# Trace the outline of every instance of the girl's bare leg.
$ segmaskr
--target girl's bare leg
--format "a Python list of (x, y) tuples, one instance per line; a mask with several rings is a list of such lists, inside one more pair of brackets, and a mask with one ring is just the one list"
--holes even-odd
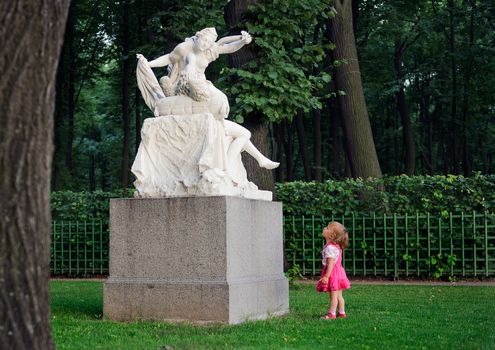
[(337, 295), (338, 302), (338, 306), (339, 314), (345, 314), (345, 301), (342, 294), (342, 290), (341, 290), (339, 291), (338, 292), (338, 297)]
[(334, 316), (336, 313), (336, 311), (338, 303), (338, 297), (339, 291), (330, 291), (330, 302), (329, 313), (333, 314)]

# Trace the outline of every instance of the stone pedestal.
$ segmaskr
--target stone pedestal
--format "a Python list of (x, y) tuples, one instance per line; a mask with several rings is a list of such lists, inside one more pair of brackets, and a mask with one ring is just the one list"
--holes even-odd
[(149, 320), (186, 320), (196, 322), (224, 322), (233, 324), (252, 319), (261, 319), (288, 313), (288, 282), (283, 273), (282, 210), (281, 203), (220, 196), (212, 197), (126, 199), (112, 199), (110, 205), (110, 275), (104, 286), (104, 316), (108, 319), (120, 321)]

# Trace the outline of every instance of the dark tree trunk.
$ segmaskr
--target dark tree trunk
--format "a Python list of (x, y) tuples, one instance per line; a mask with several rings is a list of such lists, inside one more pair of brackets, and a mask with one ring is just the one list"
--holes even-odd
[(75, 105), (75, 85), (76, 53), (74, 46), (74, 40), (73, 38), (75, 22), (75, 2), (70, 7), (67, 22), (65, 40), (68, 51), (68, 66), (66, 67), (67, 71), (67, 102), (68, 106), (67, 113), (67, 127), (66, 134), (65, 157), (65, 166), (69, 173), (73, 175), (73, 153), (74, 131)]
[(472, 173), (472, 168), (468, 143), (468, 128), (470, 109), (470, 98), (471, 80), (473, 61), (474, 32), (474, 17), (477, 5), (475, 0), (470, 0), (469, 2), (471, 7), (470, 11), (469, 34), (469, 46), (468, 57), (464, 75), (464, 84), (463, 105), (462, 112), (463, 116), (462, 145), (462, 162), (464, 175), (468, 176)]
[(396, 95), (397, 108), (399, 113), (402, 125), (404, 152), (404, 172), (408, 175), (413, 175), (415, 171), (416, 161), (416, 153), (414, 135), (411, 121), (407, 105), (403, 82), (404, 76), (402, 67), (403, 63), (402, 55), (403, 56), (404, 43), (400, 41), (395, 42), (394, 65), (397, 81), (398, 79), (400, 85)]
[(64, 49), (62, 48), (56, 75), (56, 97), (54, 117), (54, 138), (53, 136), (54, 144), (53, 164), (52, 185), (52, 190), (60, 190), (61, 186), (61, 167), (64, 163), (63, 142), (64, 119), (63, 117), (65, 108), (64, 105), (65, 79), (65, 61)]
[(433, 132), (432, 119), (429, 110), (430, 99), (425, 94), (422, 82), (419, 89), (420, 100), (419, 105), (419, 118), (422, 125), (423, 132), (425, 145), (425, 150), (422, 155), (423, 162), (428, 174), (433, 174), (435, 170), (433, 160)]
[(334, 60), (347, 61), (347, 63), (335, 68), (335, 79), (336, 88), (345, 92), (345, 96), (339, 96), (338, 101), (343, 121), (346, 145), (352, 176), (365, 178), (382, 176), (375, 147), (362, 85), (353, 29), (351, 0), (334, 0), (333, 4), (337, 12), (336, 16), (329, 21), (331, 38), (336, 46), (332, 53)]
[(135, 92), (135, 153), (136, 155), (141, 141), (141, 126), (142, 122), (141, 111), (141, 94), (138, 87), (136, 87)]
[[(274, 192), (275, 187), (273, 174), (271, 170), (267, 170), (259, 167), (258, 162), (246, 152), (242, 152), (242, 161), (245, 166), (249, 180), (253, 182), (262, 190), (266, 190)], [(269, 153), (268, 134), (269, 130), (268, 126), (268, 122), (260, 120), (261, 119), (256, 117), (252, 119), (248, 118), (244, 125), (252, 133), (251, 141), (263, 154), (268, 155)]]
[(130, 93), (129, 89), (130, 79), (131, 63), (129, 55), (130, 49), (129, 7), (129, 0), (124, 0), (122, 6), (123, 13), (122, 14), (122, 54), (123, 58), (121, 76), (122, 74), (122, 111), (123, 139), (122, 152), (121, 175), (121, 183), (123, 188), (127, 188), (129, 184), (130, 143)]
[(273, 126), (275, 141), (277, 145), (276, 150), (275, 161), (279, 162), (280, 166), (275, 169), (275, 182), (283, 182), (285, 178), (283, 170), (284, 168), (283, 164), (284, 144), (284, 131), (282, 122), (274, 125)]
[(331, 164), (329, 165), (330, 169), (333, 169), (332, 174), (335, 178), (352, 177), (350, 170), (346, 157), (344, 146), (344, 141), (342, 135), (342, 122), (338, 107), (336, 105), (336, 100), (333, 100), (328, 103), (329, 115), (330, 121), (329, 121), (331, 137)]
[(301, 156), (303, 164), (304, 173), (304, 177), (306, 181), (311, 181), (311, 175), (308, 150), (305, 133), (304, 128), (304, 122), (302, 114), (298, 114), (295, 118), (296, 128), (298, 139), (299, 149)]
[(96, 173), (95, 160), (95, 156), (94, 154), (90, 154), (89, 158), (90, 158), (89, 177), (89, 191), (95, 191), (96, 189)]
[(313, 127), (314, 149), (314, 156), (313, 175), (313, 179), (318, 182), (323, 182), (322, 165), (322, 147), (321, 124), (321, 110), (313, 110)]
[[(244, 117), (245, 121), (244, 126), (252, 133), (251, 142), (265, 155), (269, 155), (268, 132), (268, 124), (262, 115), (252, 114)], [(240, 30), (245, 30), (244, 25), (243, 17), (249, 5), (258, 3), (258, 0), (232, 0), (225, 6), (224, 17), (231, 33), (239, 34)], [(272, 171), (260, 168), (257, 162), (249, 156), (248, 158), (243, 152), (242, 158), (250, 181), (254, 182), (260, 189), (265, 190), (274, 191), (274, 179)], [(229, 64), (231, 67), (238, 68), (244, 64), (256, 58), (256, 53), (254, 50), (254, 43), (244, 47), (240, 50), (234, 53), (229, 55)]]
[(455, 5), (454, 0), (448, 0), (449, 8), (449, 24), (450, 28), (449, 45), (451, 60), (452, 88), (451, 111), (451, 131), (452, 135), (451, 140), (451, 148), (449, 152), (452, 157), (452, 169), (455, 174), (458, 174), (460, 170), (459, 166), (458, 143), (457, 111), (457, 92), (458, 88), (457, 83), (457, 69), (456, 54), (455, 17)]
[(293, 142), (294, 128), (295, 121), (291, 122), (284, 121), (282, 124), (283, 130), (283, 136), (287, 130), (287, 136), (285, 139), (287, 140), (285, 144), (286, 166), (287, 171), (286, 174), (286, 181), (294, 181), (294, 146)]
[(99, 158), (100, 178), (100, 182), (101, 190), (104, 191), (108, 191), (110, 187), (108, 171), (108, 164), (107, 160), (105, 156), (101, 154)]
[(0, 192), (2, 197), (0, 206), (0, 348), (5, 349), (54, 349), (52, 340), (49, 292), (50, 234), (50, 177), (53, 146), (52, 133), (57, 63), (59, 58), (69, 2), (56, 0), (50, 1), (0, 1), (0, 12), (2, 19), (0, 30), (0, 69), (2, 76), (0, 83)]

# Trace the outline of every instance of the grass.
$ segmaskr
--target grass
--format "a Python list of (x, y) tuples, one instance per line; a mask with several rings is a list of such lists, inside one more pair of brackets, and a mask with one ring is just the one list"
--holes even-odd
[(102, 282), (51, 281), (53, 332), (57, 349), (259, 349), (295, 348), (306, 349), (495, 349), (495, 287), (441, 286), (357, 285), (345, 293), (348, 318), (322, 322), (319, 318), (327, 308), (328, 295), (315, 293), (312, 285), (297, 284), (290, 289), (290, 315), (285, 317), (247, 323), (233, 326), (221, 325), (197, 326), (184, 323), (180, 324), (143, 322), (137, 323), (118, 323), (102, 319)]

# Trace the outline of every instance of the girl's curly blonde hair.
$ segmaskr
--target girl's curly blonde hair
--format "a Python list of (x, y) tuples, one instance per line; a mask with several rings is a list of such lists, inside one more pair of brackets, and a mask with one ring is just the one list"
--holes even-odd
[(348, 233), (344, 225), (336, 221), (333, 221), (328, 224), (326, 228), (327, 229), (329, 233), (328, 235), (328, 239), (332, 241), (336, 244), (338, 245), (344, 250), (347, 246), (349, 242), (349, 238)]

